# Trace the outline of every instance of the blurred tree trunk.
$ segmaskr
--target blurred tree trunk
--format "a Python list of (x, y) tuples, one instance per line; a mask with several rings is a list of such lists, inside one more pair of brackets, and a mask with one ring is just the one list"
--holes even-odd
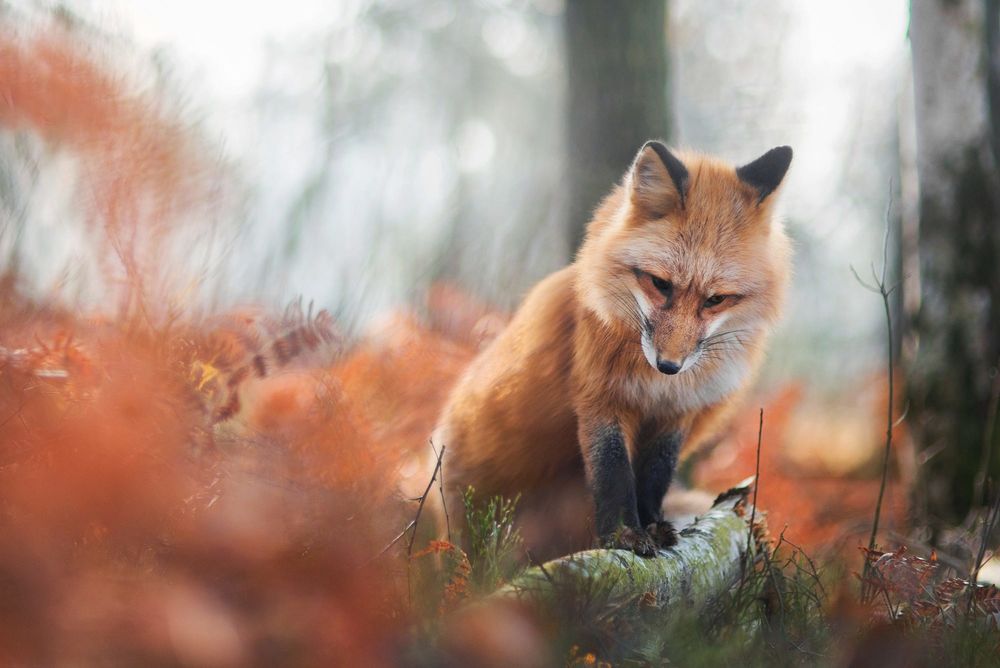
[(996, 452), (989, 462), (988, 452), (997, 450), (997, 436), (986, 434), (1000, 353), (1000, 176), (1000, 48), (998, 44), (1000, 0), (912, 0), (910, 31), (913, 66), (919, 188), (919, 231), (920, 305), (912, 317), (912, 334), (917, 342), (915, 357), (909, 360), (908, 371), (912, 424), (927, 459), (919, 492), (931, 523), (960, 521), (971, 506), (983, 502), (974, 493), (976, 474), (985, 460), (994, 481), (1000, 483)]
[(565, 7), (565, 41), (568, 83), (567, 136), (568, 220), (571, 249), (575, 251), (583, 237), (585, 227), (597, 203), (621, 177), (641, 145), (650, 138), (669, 139), (672, 130), (668, 102), (668, 72), (666, 0), (631, 0), (627, 2), (600, 0), (570, 0)]

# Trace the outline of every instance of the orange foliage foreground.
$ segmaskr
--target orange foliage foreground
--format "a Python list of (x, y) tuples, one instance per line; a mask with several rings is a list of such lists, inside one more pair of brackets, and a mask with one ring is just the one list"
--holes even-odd
[[(275, 335), (252, 347), (260, 333), (247, 324), (245, 349), (236, 347), (230, 330), (216, 322), (140, 334), (115, 325), (76, 324), (73, 339), (40, 331), (39, 342), (15, 349), (9, 322), (0, 327), (0, 401), (0, 535), (0, 663), (95, 663), (110, 657), (139, 665), (167, 660), (195, 664), (238, 664), (253, 658), (267, 663), (344, 661), (358, 665), (382, 664), (400, 626), (398, 579), (390, 572), (391, 561), (372, 560), (402, 524), (386, 472), (395, 469), (399, 455), (380, 444), (345, 395), (336, 372), (321, 365), (273, 377), (240, 371), (260, 365), (280, 366), (274, 355), (291, 332), (329, 338), (316, 319), (277, 322)], [(234, 391), (259, 400), (230, 420), (219, 421), (218, 410)]]

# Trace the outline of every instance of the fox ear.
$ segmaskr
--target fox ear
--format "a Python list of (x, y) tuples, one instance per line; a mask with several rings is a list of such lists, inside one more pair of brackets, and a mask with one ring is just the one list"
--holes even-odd
[(736, 174), (741, 180), (754, 188), (758, 194), (757, 203), (758, 205), (779, 186), (790, 165), (793, 153), (791, 148), (787, 146), (780, 146), (770, 150), (754, 161), (736, 169)]
[(630, 199), (632, 204), (650, 218), (661, 217), (678, 206), (683, 209), (688, 180), (688, 169), (659, 141), (649, 141), (639, 151), (630, 170)]

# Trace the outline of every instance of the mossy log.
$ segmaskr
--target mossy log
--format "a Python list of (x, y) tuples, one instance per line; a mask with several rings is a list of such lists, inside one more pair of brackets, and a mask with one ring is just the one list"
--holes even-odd
[(756, 538), (749, 540), (751, 513), (747, 498), (752, 482), (751, 478), (718, 497), (712, 508), (678, 533), (678, 544), (660, 552), (656, 557), (644, 558), (624, 550), (595, 549), (581, 552), (534, 566), (495, 593), (494, 597), (514, 597), (531, 600), (556, 600), (564, 593), (599, 592), (608, 600), (647, 599), (662, 607), (685, 606), (688, 610), (701, 608), (734, 586), (740, 579), (749, 542), (751, 556), (759, 552)]

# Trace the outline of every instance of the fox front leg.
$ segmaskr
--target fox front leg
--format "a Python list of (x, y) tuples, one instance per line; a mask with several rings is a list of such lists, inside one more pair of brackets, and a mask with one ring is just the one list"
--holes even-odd
[(603, 546), (613, 548), (628, 549), (642, 556), (653, 556), (656, 552), (657, 546), (640, 521), (636, 491), (636, 481), (622, 429), (619, 425), (613, 424), (589, 430), (584, 434), (584, 455), (588, 481), (594, 501), (596, 530)]
[(663, 519), (662, 508), (663, 499), (672, 480), (677, 464), (679, 451), (683, 438), (680, 432), (674, 431), (661, 434), (639, 449), (635, 469), (637, 492), (638, 515), (641, 526), (645, 527), (661, 547), (669, 547), (676, 543), (676, 534), (671, 523)]

